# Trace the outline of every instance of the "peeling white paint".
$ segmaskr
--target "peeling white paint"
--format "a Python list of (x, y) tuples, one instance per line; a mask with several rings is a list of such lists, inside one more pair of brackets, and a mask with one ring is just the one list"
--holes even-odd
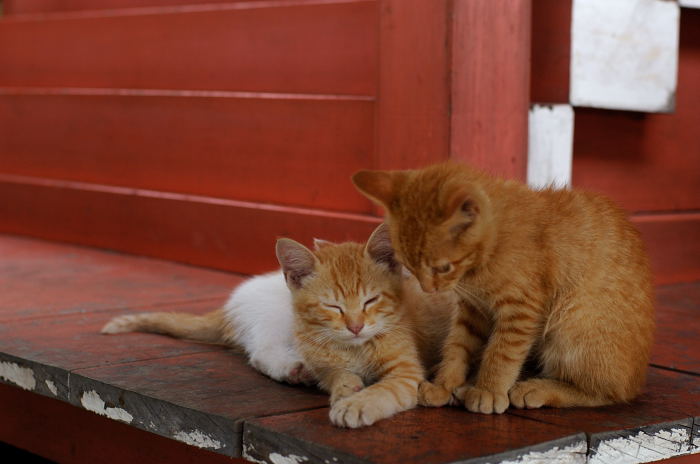
[(50, 392), (55, 396), (59, 395), (58, 394), (58, 391), (56, 386), (53, 381), (46, 379), (45, 382)]
[(536, 451), (532, 451), (519, 457), (515, 460), (510, 460), (500, 461), (500, 464), (538, 464), (542, 463), (553, 464), (582, 464), (586, 462), (587, 444), (585, 441), (580, 441), (571, 445), (561, 448), (555, 447), (549, 450), (540, 452)]
[(572, 15), (572, 29), (570, 75), (570, 101), (573, 105), (601, 108), (653, 112), (664, 112), (673, 111), (677, 77), (679, 22), (680, 12), (678, 2), (663, 0), (574, 0)]
[(85, 409), (106, 417), (116, 420), (128, 423), (132, 423), (133, 416), (123, 409), (114, 407), (105, 407), (105, 403), (96, 391), (92, 390), (88, 392), (84, 392), (81, 398), (81, 404)]
[(611, 463), (622, 464), (633, 464), (650, 462), (681, 455), (688, 454), (690, 450), (688, 430), (683, 428), (675, 428), (668, 430), (661, 430), (652, 435), (641, 431), (632, 436), (613, 438), (599, 442), (598, 446), (594, 454), (589, 459), (590, 464), (607, 464)]
[(210, 449), (219, 449), (224, 446), (218, 441), (196, 429), (190, 432), (178, 431), (172, 436), (179, 441), (201, 448)]
[(309, 458), (304, 456), (299, 456), (292, 454), (286, 456), (276, 453), (271, 453), (269, 456), (270, 461), (274, 464), (299, 464), (306, 461), (309, 461)]
[(557, 188), (571, 187), (573, 148), (574, 114), (572, 107), (567, 104), (548, 105), (544, 104), (536, 104), (531, 107), (529, 114), (528, 160), (527, 179), (529, 185), (534, 188), (543, 188), (551, 185)]
[(0, 362), (0, 379), (10, 382), (26, 390), (33, 390), (36, 386), (36, 380), (32, 369), (23, 367), (15, 363), (7, 362)]
[(253, 457), (250, 453), (255, 451), (254, 447), (252, 445), (248, 444), (244, 444), (243, 447), (242, 453), (242, 457), (246, 460), (257, 463), (258, 464), (268, 464), (266, 461), (260, 460)]

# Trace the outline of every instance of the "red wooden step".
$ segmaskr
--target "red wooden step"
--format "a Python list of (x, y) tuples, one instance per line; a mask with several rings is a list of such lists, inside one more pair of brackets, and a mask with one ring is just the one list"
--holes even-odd
[(374, 137), (374, 103), (366, 98), (245, 94), (233, 92), (210, 92), (138, 91), (35, 89), (0, 89), (0, 124), (4, 128), (0, 143), (0, 173), (4, 173), (209, 196), (223, 198), (357, 212), (370, 212), (370, 203), (354, 189), (349, 179), (353, 172), (372, 165)]
[(141, 10), (45, 17), (8, 17), (0, 22), (0, 86), (145, 88), (150, 89), (199, 89), (268, 92), (375, 95), (377, 61), (377, 6), (375, 1), (353, 0), (330, 2), (321, 0), (313, 2), (262, 2), (203, 5), (184, 8)]
[[(6, 15), (25, 14), (42, 14), (60, 12), (131, 8), (158, 7), (168, 6), (223, 3), (239, 3), (260, 0), (140, 0), (100, 0), (98, 3), (93, 0), (5, 0), (3, 10)], [(288, 2), (297, 0), (278, 0), (281, 2), (287, 1)]]

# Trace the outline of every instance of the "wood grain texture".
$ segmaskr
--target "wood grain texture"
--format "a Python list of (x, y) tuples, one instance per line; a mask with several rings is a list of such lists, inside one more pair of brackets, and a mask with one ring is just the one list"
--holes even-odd
[(452, 44), (452, 63), (451, 138), (450, 157), (467, 161), (494, 174), (521, 180), (525, 179), (527, 155), (527, 140), (529, 97), (531, 0), (496, 0), (488, 1), (454, 0)]
[(263, 98), (235, 93), (132, 92), (65, 90), (0, 89), (0, 123), (3, 135), (0, 139), (0, 172), (48, 178), (79, 181), (234, 199), (357, 212), (370, 212), (370, 203), (355, 191), (349, 179), (352, 173), (371, 164), (374, 139), (374, 103), (368, 99), (285, 96)]
[(243, 273), (267, 272), (279, 267), (273, 251), (277, 237), (289, 237), (309, 245), (314, 237), (337, 241), (349, 240), (364, 241), (381, 220), (373, 217), (342, 213), (285, 207), (193, 196), (40, 179), (0, 175), (0, 196), (13, 199), (8, 202), (0, 202), (0, 231), (117, 250)]
[(285, 385), (274, 381), (253, 370), (242, 356), (228, 352), (207, 352), (182, 356), (78, 370), (71, 373), (70, 395), (72, 404), (81, 405), (86, 392), (94, 391), (108, 404), (115, 404), (133, 416), (129, 425), (175, 439), (199, 431), (205, 438), (206, 447), (213, 451), (235, 457), (240, 456), (242, 421), (251, 417), (271, 415), (322, 407), (328, 404), (328, 396), (310, 388)]
[(2, 415), (0, 422), (0, 436), (4, 442), (32, 452), (51, 460), (67, 464), (144, 462), (167, 464), (199, 464), (204, 463), (219, 464), (247, 464), (243, 459), (235, 459), (152, 434), (53, 399), (48, 398), (5, 385), (0, 384), (0, 408)]
[(377, 24), (376, 3), (372, 1), (349, 1), (345, 2), (283, 3), (235, 3), (169, 10), (159, 14), (157, 10), (142, 14), (106, 14), (62, 16), (47, 20), (40, 18), (6, 18), (0, 24), (0, 86), (81, 87), (142, 88), (151, 89), (195, 89), (367, 95), (375, 94)]
[(42, 241), (9, 236), (0, 236), (0, 321), (4, 324), (12, 321), (72, 314), (79, 314), (75, 322), (83, 325), (80, 318), (91, 312), (119, 309), (151, 307), (161, 305), (165, 307), (185, 302), (214, 306), (224, 302), (232, 288), (244, 279), (240, 276), (144, 258), (103, 252), (82, 247), (54, 244)]
[(450, 102), (452, 97), (450, 85), (450, 40), (451, 32), (450, 21), (451, 7), (450, 2), (443, 0), (382, 0), (380, 4), (379, 37), (379, 83), (377, 109), (377, 146), (374, 166), (378, 169), (411, 169), (448, 159), (450, 144)]
[[(443, 408), (433, 409), (422, 408), (402, 413), (366, 428), (340, 431), (329, 423), (326, 409), (252, 420), (246, 423), (243, 440), (244, 457), (271, 461), (268, 456), (273, 453), (306, 457), (312, 462), (387, 463), (419, 463), (432, 464), (452, 462), (499, 462), (501, 458), (515, 460), (531, 451), (543, 452), (556, 446), (560, 450), (569, 446), (582, 445), (585, 454), (585, 436), (577, 434), (573, 428), (552, 426), (509, 415), (486, 415), (470, 414), (455, 408)], [(333, 461), (334, 455), (339, 461)]]
[(569, 103), (569, 78), (572, 0), (534, 0), (532, 4), (532, 32), (531, 57), (530, 99), (534, 103)]

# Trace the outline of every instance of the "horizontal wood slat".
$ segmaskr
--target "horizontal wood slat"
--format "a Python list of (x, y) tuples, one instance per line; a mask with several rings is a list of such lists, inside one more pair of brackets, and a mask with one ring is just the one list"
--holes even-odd
[[(381, 219), (370, 216), (266, 205), (203, 197), (30, 178), (0, 174), (0, 231), (107, 248), (244, 273), (259, 273), (278, 267), (273, 250), (276, 237), (287, 236), (308, 244), (316, 237), (337, 241), (346, 240), (364, 241)], [(700, 260), (700, 213), (681, 215), (649, 215), (632, 217), (632, 221), (640, 230), (649, 250), (657, 284), (700, 280), (697, 264)]]
[(350, 181), (353, 171), (372, 166), (374, 105), (372, 101), (353, 97), (344, 99), (277, 95), (241, 97), (217, 93), (212, 96), (180, 96), (176, 93), (155, 95), (96, 93), (51, 94), (42, 91), (33, 94), (4, 92), (0, 88), (0, 154), (0, 172), (24, 175), (203, 195), (225, 198), (358, 212), (371, 212), (370, 203), (355, 191)]
[(310, 245), (313, 236), (335, 241), (350, 240), (364, 241), (381, 220), (370, 216), (266, 205), (184, 195), (82, 184), (0, 175), (0, 231), (118, 250), (143, 255), (164, 258), (204, 266), (244, 273), (259, 273), (278, 268), (274, 252), (275, 239), (279, 237), (290, 237)]
[(700, 280), (700, 239), (700, 212), (695, 213), (679, 214), (637, 215), (632, 217), (632, 221), (640, 230), (645, 241), (651, 258), (655, 281), (658, 284), (695, 281)]
[[(93, 0), (4, 0), (4, 13), (9, 15), (22, 14), (42, 14), (60, 12), (131, 8), (154, 7), (181, 5), (252, 2), (261, 0), (101, 0), (97, 1)], [(283, 2), (286, 0), (278, 0)]]
[(570, 57), (572, 0), (534, 0), (532, 4), (532, 15), (531, 74), (530, 97), (532, 102), (545, 103), (569, 103), (569, 73)]
[(235, 4), (218, 8), (204, 7), (163, 13), (81, 16), (49, 19), (16, 17), (0, 20), (0, 86), (91, 87), (232, 90), (255, 91), (374, 95), (376, 87), (377, 7), (374, 1), (349, 1), (345, 2), (288, 5), (262, 2), (256, 8), (237, 8)]

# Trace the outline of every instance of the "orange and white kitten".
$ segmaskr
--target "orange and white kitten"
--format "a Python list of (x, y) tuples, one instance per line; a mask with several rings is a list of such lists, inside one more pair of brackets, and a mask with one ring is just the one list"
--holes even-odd
[(201, 316), (172, 313), (146, 313), (115, 318), (102, 329), (104, 333), (135, 331), (157, 332), (184, 338), (242, 346), (247, 353), (253, 366), (274, 378), (293, 382), (313, 380), (330, 395), (330, 419), (336, 425), (348, 427), (366, 426), (416, 405), (418, 384), (424, 379), (424, 369), (438, 363), (439, 350), (449, 327), (455, 302), (447, 295), (425, 295), (413, 277), (403, 275), (401, 266), (395, 261), (387, 227), (381, 224), (365, 245), (350, 242), (339, 244), (316, 240), (316, 250), (312, 251), (290, 239), (278, 239), (276, 252), (283, 271), (253, 278), (235, 291), (224, 309)]
[[(472, 412), (501, 413), (510, 405), (521, 408), (592, 406), (631, 401), (643, 387), (654, 327), (653, 295), (648, 261), (640, 236), (621, 209), (601, 195), (572, 190), (532, 190), (519, 182), (498, 180), (460, 164), (448, 163), (410, 171), (360, 171), (352, 179), (360, 191), (384, 208), (397, 258), (416, 276), (425, 292), (447, 292), (459, 297), (459, 310), (444, 346), (442, 360), (433, 382), (420, 384), (419, 402), (434, 407), (448, 403), (452, 396)], [(521, 379), (521, 368), (528, 357), (539, 364), (540, 374), (533, 378)]]

